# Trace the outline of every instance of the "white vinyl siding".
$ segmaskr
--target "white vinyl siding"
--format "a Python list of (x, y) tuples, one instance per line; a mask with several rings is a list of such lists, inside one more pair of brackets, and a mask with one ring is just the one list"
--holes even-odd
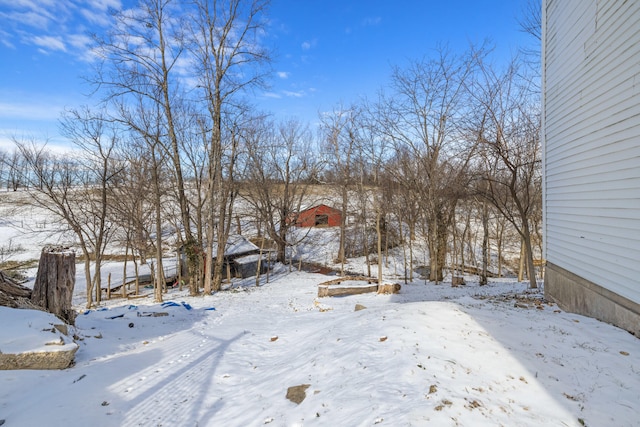
[(544, 152), (545, 256), (548, 261), (640, 304), (640, 1), (600, 0), (547, 0), (544, 4), (545, 30), (543, 67), (544, 109)]

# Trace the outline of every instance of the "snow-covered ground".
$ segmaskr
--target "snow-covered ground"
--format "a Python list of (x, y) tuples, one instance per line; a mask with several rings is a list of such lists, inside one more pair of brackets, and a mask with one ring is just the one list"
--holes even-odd
[[(420, 281), (403, 285), (399, 295), (359, 294), (354, 296), (317, 298), (317, 284), (332, 278), (279, 265), (257, 288), (254, 277), (234, 283), (234, 288), (208, 296), (189, 297), (185, 291), (169, 290), (164, 304), (154, 303), (151, 296), (134, 300), (112, 299), (98, 309), (84, 310), (83, 268), (78, 267), (75, 332), (79, 346), (74, 367), (61, 371), (0, 371), (0, 422), (7, 426), (367, 426), (639, 426), (640, 340), (623, 330), (589, 318), (568, 313), (542, 300), (542, 290), (527, 291), (527, 284), (506, 279), (494, 280), (482, 288), (473, 277), (467, 277), (467, 286), (454, 287)], [(0, 335), (0, 352), (24, 344), (24, 337), (52, 336), (50, 321), (38, 315), (25, 320), (24, 310), (0, 309), (3, 331)], [(305, 385), (304, 400), (297, 404), (286, 398), (289, 387)], [(109, 263), (104, 271), (121, 271), (121, 264)], [(354, 262), (349, 269), (362, 269)]]

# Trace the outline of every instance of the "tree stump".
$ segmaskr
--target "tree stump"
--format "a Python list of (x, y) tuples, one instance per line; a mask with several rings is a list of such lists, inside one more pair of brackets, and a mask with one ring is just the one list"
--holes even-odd
[(399, 293), (400, 289), (401, 289), (401, 285), (396, 283), (385, 283), (378, 286), (377, 291), (378, 294), (394, 294)]
[(32, 294), (31, 301), (35, 304), (56, 315), (73, 326), (76, 314), (72, 308), (72, 299), (75, 282), (75, 275), (76, 271), (75, 260), (75, 252), (68, 248), (53, 246), (46, 246), (42, 251)]
[(466, 285), (466, 283), (463, 276), (452, 276), (452, 283), (451, 281), (452, 287), (457, 287), (462, 285)]

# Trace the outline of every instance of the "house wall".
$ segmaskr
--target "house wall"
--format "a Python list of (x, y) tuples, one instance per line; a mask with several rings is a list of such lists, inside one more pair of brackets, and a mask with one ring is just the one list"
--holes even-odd
[(544, 214), (545, 255), (548, 265), (545, 280), (545, 294), (570, 310), (593, 316), (638, 332), (640, 317), (640, 1), (597, 0), (544, 0), (543, 5), (543, 88)]

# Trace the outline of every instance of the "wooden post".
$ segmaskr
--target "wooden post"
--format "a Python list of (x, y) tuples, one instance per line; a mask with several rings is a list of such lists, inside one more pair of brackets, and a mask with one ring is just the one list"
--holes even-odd
[(75, 252), (68, 248), (53, 246), (47, 246), (42, 250), (37, 273), (31, 298), (32, 302), (37, 305), (56, 315), (73, 326), (76, 314), (72, 307), (72, 299), (75, 282), (76, 265), (75, 264)]

